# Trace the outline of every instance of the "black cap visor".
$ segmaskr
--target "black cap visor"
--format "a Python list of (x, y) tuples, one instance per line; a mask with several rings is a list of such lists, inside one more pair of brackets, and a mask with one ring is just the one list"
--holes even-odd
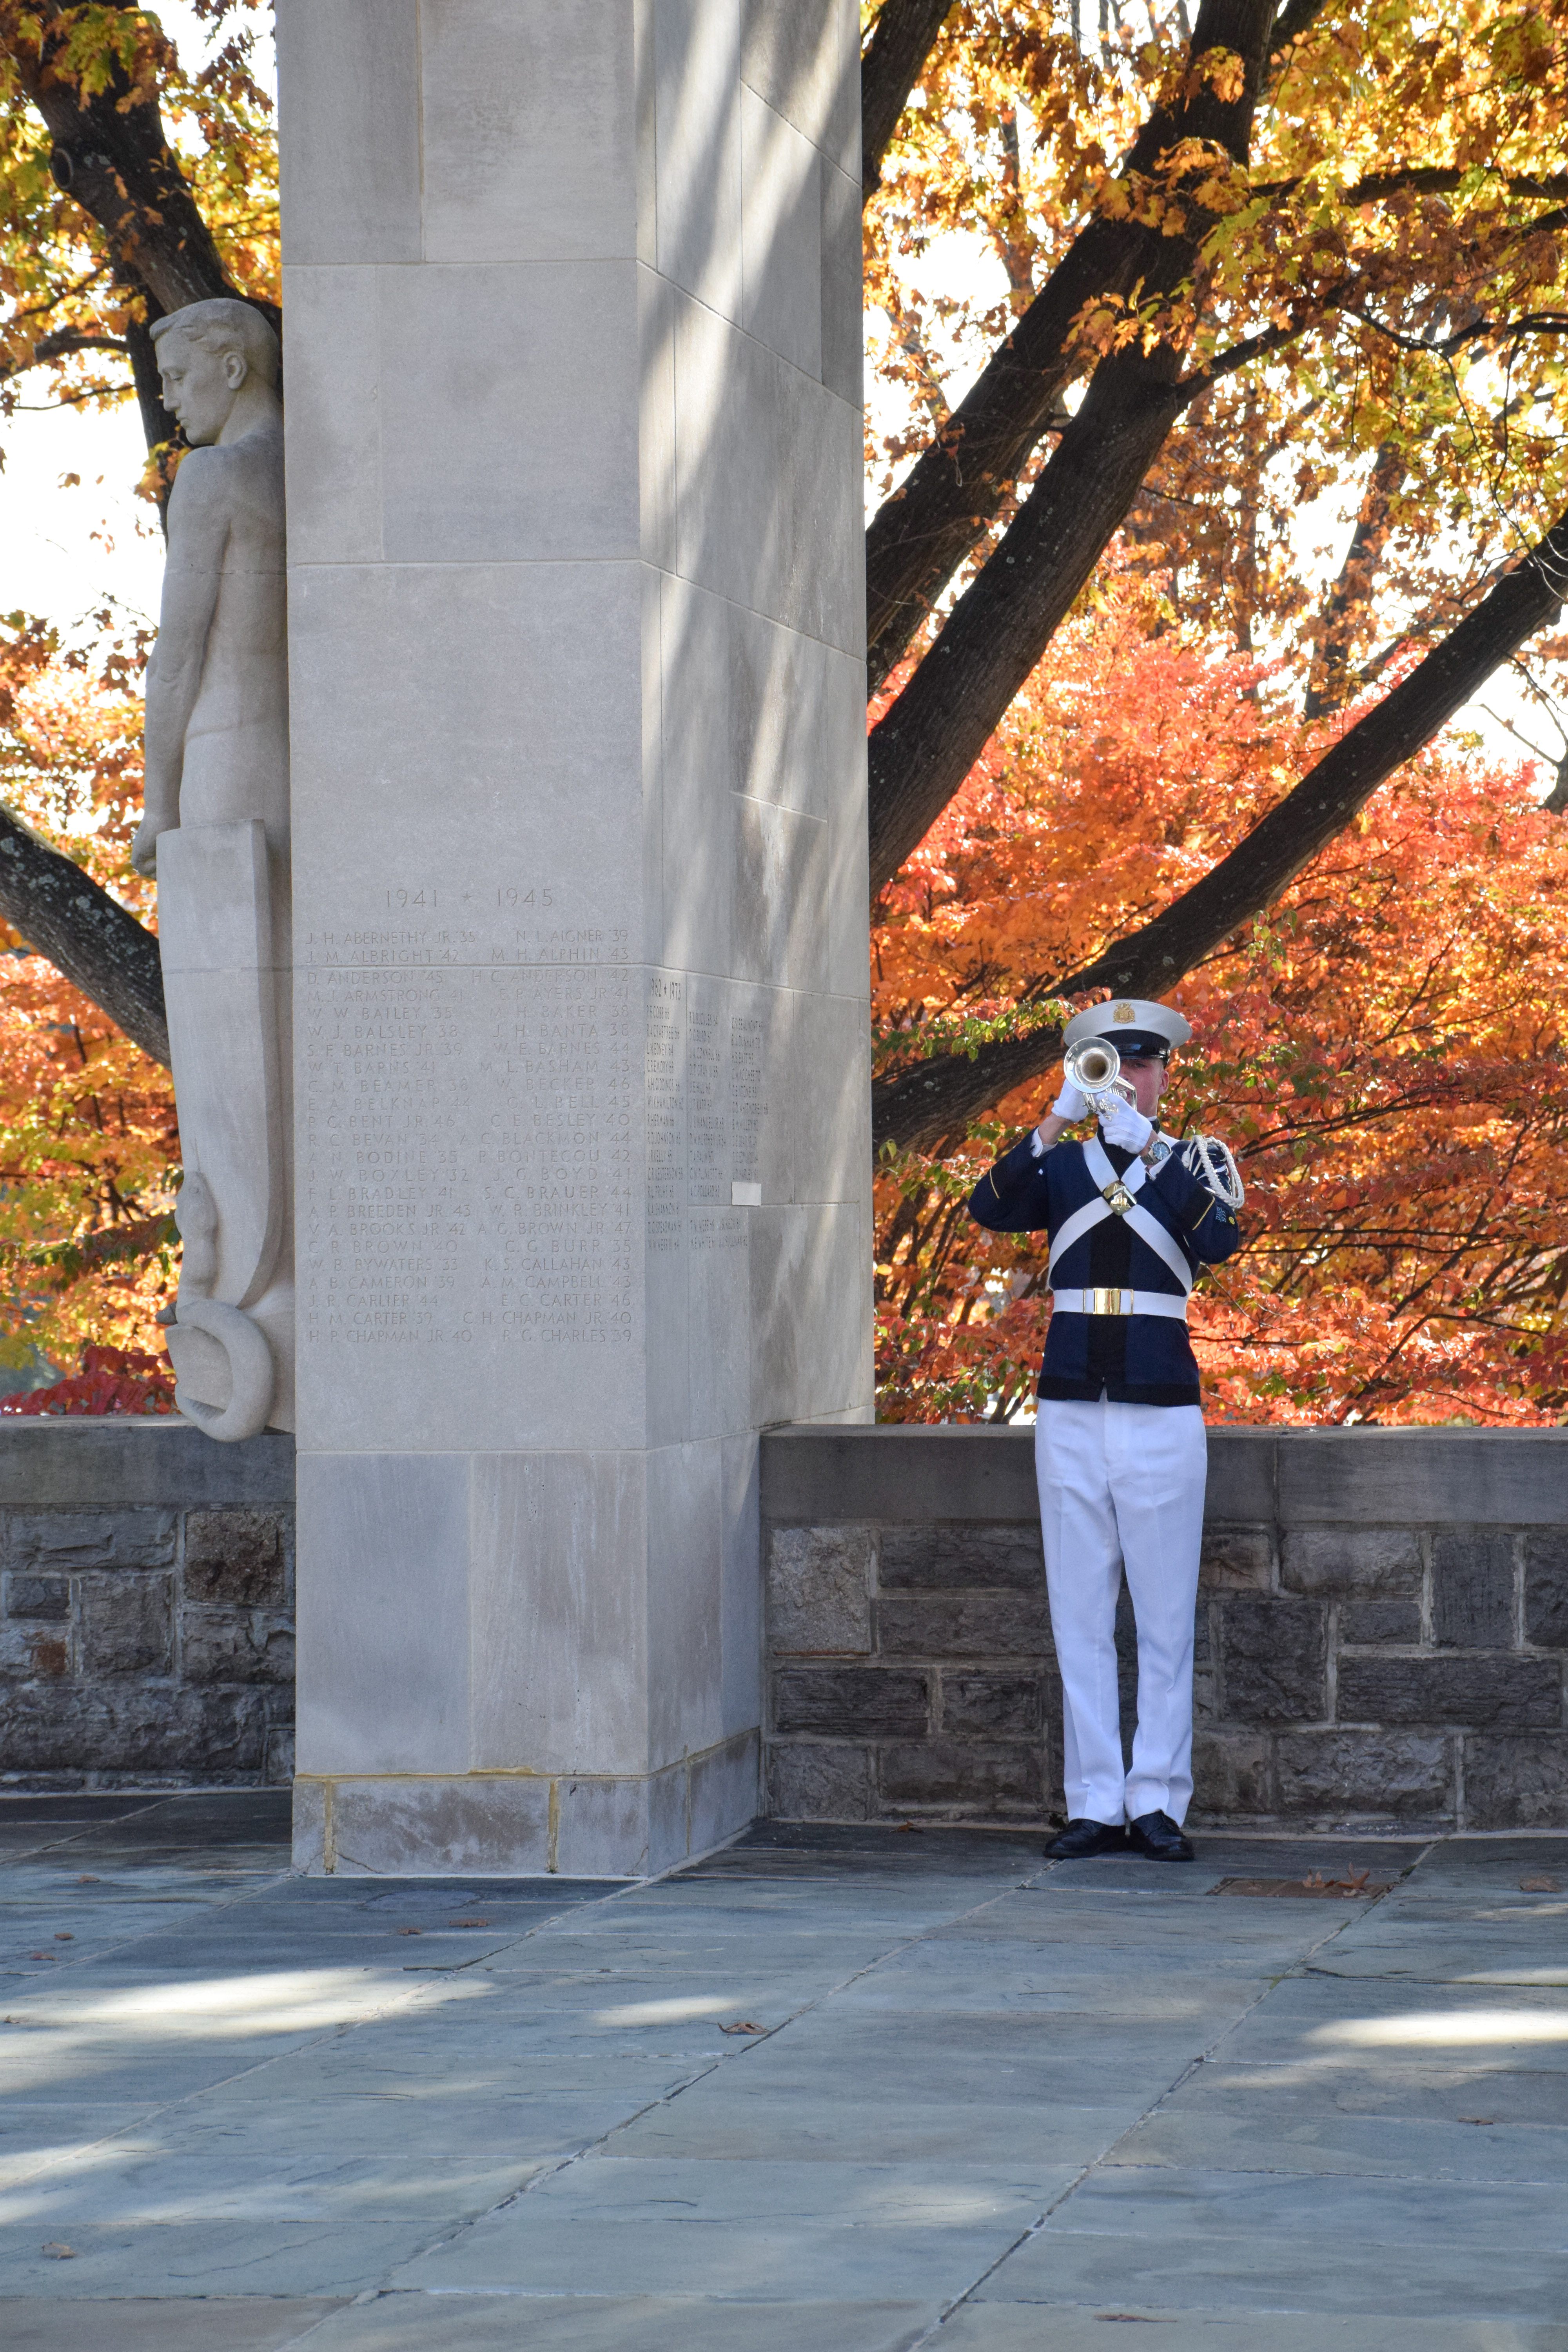
[(1172, 1049), (1170, 1041), (1153, 1032), (1132, 1029), (1124, 1029), (1117, 1033), (1105, 1035), (1093, 1041), (1113, 1046), (1122, 1059), (1152, 1058), (1167, 1059)]

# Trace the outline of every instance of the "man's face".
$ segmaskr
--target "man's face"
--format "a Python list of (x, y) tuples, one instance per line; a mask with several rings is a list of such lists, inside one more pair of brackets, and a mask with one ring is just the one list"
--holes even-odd
[(1168, 1073), (1163, 1062), (1158, 1055), (1126, 1055), (1121, 1059), (1120, 1075), (1133, 1087), (1136, 1109), (1146, 1118), (1153, 1117), (1166, 1086)]
[(179, 420), (192, 446), (216, 444), (232, 410), (235, 395), (247, 373), (246, 360), (237, 352), (214, 352), (176, 331), (160, 339), (158, 356), (164, 404)]

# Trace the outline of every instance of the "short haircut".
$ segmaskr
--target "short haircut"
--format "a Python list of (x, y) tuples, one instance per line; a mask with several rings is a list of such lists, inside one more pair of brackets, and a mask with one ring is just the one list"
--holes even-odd
[(203, 349), (222, 355), (237, 352), (246, 361), (249, 369), (268, 385), (277, 385), (280, 369), (280, 352), (278, 335), (263, 313), (249, 303), (231, 298), (217, 298), (188, 305), (153, 322), (150, 331), (155, 348), (163, 337), (176, 331)]

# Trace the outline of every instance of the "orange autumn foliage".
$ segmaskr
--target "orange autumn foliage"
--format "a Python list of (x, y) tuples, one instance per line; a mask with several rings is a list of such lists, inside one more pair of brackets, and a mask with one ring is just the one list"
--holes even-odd
[[(1290, 323), (1305, 330), (1268, 359), (1223, 378), (1176, 425), (1148, 475), (1128, 530), (1165, 566), (1173, 602), (1244, 646), (1289, 637), (1303, 671), (1329, 629), (1301, 542), (1342, 500), (1346, 522), (1379, 478), (1384, 517), (1338, 651), (1353, 667), (1387, 663), (1389, 644), (1442, 634), (1505, 556), (1533, 538), (1561, 508), (1568, 480), (1568, 383), (1561, 347), (1568, 250), (1560, 230), (1568, 23), (1561, 5), (1512, 11), (1481, 0), (1416, 11), (1407, 0), (1363, 0), (1354, 8), (1280, 9), (1276, 30), (1293, 21), (1241, 170), (1212, 152), (1204, 200), (1216, 215), (1195, 278), (1164, 307), (1132, 289), (1086, 300), (1074, 325), (1083, 374), (1104, 349), (1154, 333), (1204, 358)], [(1049, 279), (1090, 215), (1175, 227), (1178, 205), (1162, 170), (1130, 176), (1129, 154), (1152, 106), (1182, 80), (1196, 9), (955, 0), (889, 150), (866, 222), (866, 289), (875, 391), (868, 413), (868, 460), (877, 498), (886, 497)]]
[[(1450, 734), (1388, 785), (1259, 924), (1172, 991), (1196, 1034), (1175, 1065), (1164, 1122), (1223, 1135), (1237, 1152), (1247, 1187), (1245, 1251), (1199, 1285), (1192, 1321), (1212, 1418), (1254, 1421), (1555, 1421), (1568, 1412), (1568, 1356), (1560, 1328), (1568, 1291), (1568, 1112), (1561, 1006), (1568, 976), (1568, 821), (1541, 810), (1535, 769), (1489, 761), (1470, 740)], [(1097, 606), (1071, 622), (955, 803), (887, 895), (874, 940), (873, 997), (886, 1068), (942, 1038), (1050, 1013), (1050, 983), (1185, 888), (1280, 796), (1345, 720), (1307, 729), (1284, 707), (1271, 667), (1165, 626), (1149, 587), (1114, 573)], [(1020, 1092), (945, 1157), (885, 1152), (877, 1176), (880, 1413), (889, 1419), (1010, 1418), (1029, 1406), (1049, 1308), (1036, 1237), (992, 1235), (969, 1222), (963, 1202), (977, 1174), (1055, 1096), (1055, 1081)]]
[(168, 1358), (137, 1350), (89, 1345), (83, 1349), (79, 1371), (37, 1390), (0, 1396), (0, 1416), (45, 1418), (168, 1413), (175, 1411), (175, 1388)]
[[(165, 1358), (155, 1313), (174, 1286), (176, 1250), (170, 1220), (179, 1159), (171, 1079), (42, 957), (0, 925), (0, 1368), (75, 1371), (83, 1349), (86, 1387), (70, 1410), (148, 1409), (85, 1401), (111, 1392), (97, 1376), (114, 1370), (106, 1352), (132, 1351), (119, 1370), (140, 1377), (136, 1356)], [(51, 627), (16, 614), (0, 620), (0, 800), (94, 876), (145, 922), (153, 919), (154, 890), (131, 870), (126, 852), (142, 796), (140, 675), (146, 646), (138, 635), (118, 635), (106, 612), (90, 657), (64, 646)]]

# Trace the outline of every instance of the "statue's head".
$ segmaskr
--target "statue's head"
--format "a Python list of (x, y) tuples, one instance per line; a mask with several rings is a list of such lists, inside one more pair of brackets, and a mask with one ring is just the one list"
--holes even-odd
[(165, 404), (179, 420), (192, 446), (217, 441), (247, 384), (274, 391), (279, 372), (279, 345), (274, 330), (260, 310), (238, 299), (215, 299), (190, 305), (154, 322), (151, 330), (159, 364)]

